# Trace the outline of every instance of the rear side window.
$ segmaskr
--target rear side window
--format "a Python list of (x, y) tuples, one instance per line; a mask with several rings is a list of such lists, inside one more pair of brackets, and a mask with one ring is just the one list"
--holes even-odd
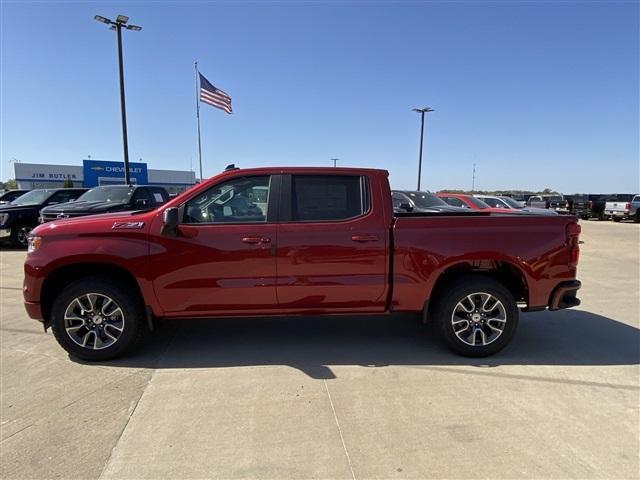
[(358, 176), (322, 175), (293, 175), (292, 180), (292, 221), (335, 221), (348, 219), (364, 214), (368, 209), (368, 188), (364, 177)]

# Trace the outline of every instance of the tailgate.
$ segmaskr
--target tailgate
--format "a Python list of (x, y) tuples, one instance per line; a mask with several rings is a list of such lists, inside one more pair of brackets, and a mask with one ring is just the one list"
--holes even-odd
[(628, 202), (612, 201), (608, 202), (606, 202), (605, 206), (605, 210), (606, 212), (617, 213), (623, 213), (627, 211), (628, 211), (626, 207), (628, 204)]

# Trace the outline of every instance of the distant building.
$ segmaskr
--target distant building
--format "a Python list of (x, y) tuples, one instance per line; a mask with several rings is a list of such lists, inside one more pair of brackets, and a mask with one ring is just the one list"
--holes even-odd
[[(14, 163), (15, 169), (15, 178), (20, 189), (54, 188), (61, 187), (66, 179), (70, 179), (76, 187), (92, 187), (100, 185), (124, 184), (124, 162), (93, 160), (83, 160), (83, 166), (21, 163)], [(147, 169), (147, 163), (130, 162), (129, 167), (131, 183), (164, 186), (169, 193), (179, 193), (193, 186), (196, 182), (195, 173), (191, 171), (177, 170), (165, 170)]]

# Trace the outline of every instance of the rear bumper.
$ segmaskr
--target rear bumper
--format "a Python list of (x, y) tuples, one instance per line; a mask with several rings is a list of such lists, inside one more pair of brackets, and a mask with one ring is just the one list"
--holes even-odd
[(10, 236), (11, 234), (11, 228), (3, 228), (1, 229), (0, 230), (0, 238), (5, 238)]
[(549, 310), (557, 310), (574, 307), (580, 305), (580, 300), (576, 297), (577, 292), (581, 287), (581, 282), (577, 280), (573, 280), (560, 283), (554, 290), (550, 297), (549, 304)]

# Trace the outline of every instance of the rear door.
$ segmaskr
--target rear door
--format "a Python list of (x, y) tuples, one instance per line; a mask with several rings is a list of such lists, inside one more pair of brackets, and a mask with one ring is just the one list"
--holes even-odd
[(277, 290), (278, 301), (281, 309), (292, 313), (309, 312), (325, 313), (332, 312), (368, 311), (375, 312), (384, 310), (387, 290), (388, 261), (387, 257), (388, 243), (383, 215), (385, 210), (380, 195), (371, 195), (370, 180), (366, 176), (339, 174), (324, 174), (320, 175), (287, 175), (283, 177), (282, 198), (280, 206), (280, 221), (278, 228), (277, 269), (278, 273)]

